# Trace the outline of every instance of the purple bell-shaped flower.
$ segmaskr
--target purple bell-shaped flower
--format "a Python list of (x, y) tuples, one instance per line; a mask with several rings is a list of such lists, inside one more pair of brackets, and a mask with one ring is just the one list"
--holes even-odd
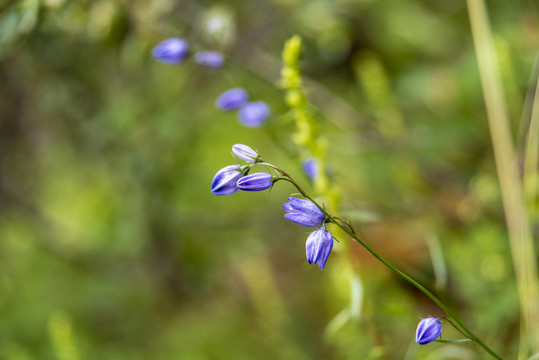
[(266, 190), (272, 187), (274, 181), (272, 176), (267, 173), (255, 173), (250, 175), (245, 176), (238, 180), (238, 189), (245, 191), (261, 191)]
[(194, 54), (194, 61), (199, 64), (205, 66), (213, 68), (218, 68), (222, 66), (224, 62), (224, 58), (222, 54), (216, 51), (201, 51)]
[(160, 43), (153, 48), (152, 53), (153, 57), (157, 60), (163, 63), (170, 64), (177, 64), (182, 62), (186, 57), (189, 51), (189, 46), (187, 42), (183, 39), (179, 38), (170, 38)]
[(233, 154), (238, 158), (245, 161), (252, 163), (260, 162), (261, 160), (259, 154), (250, 147), (246, 145), (240, 144), (237, 144), (233, 145), (232, 150)]
[(303, 169), (304, 171), (311, 180), (314, 180), (317, 175), (318, 177), (319, 167), (317, 161), (313, 158), (309, 158), (303, 161)]
[(238, 180), (237, 186), (240, 190), (247, 191), (261, 191), (269, 189), (273, 185), (274, 181), (273, 176), (267, 173), (256, 173), (249, 175), (245, 176)]
[(442, 331), (442, 324), (438, 318), (429, 317), (422, 320), (419, 322), (416, 332), (416, 342), (421, 345), (427, 344), (434, 341), (441, 335)]
[(225, 111), (233, 110), (239, 108), (247, 102), (248, 98), (248, 93), (244, 89), (240, 88), (234, 88), (226, 91), (219, 96), (216, 100), (215, 104), (218, 109)]
[(239, 119), (242, 124), (249, 127), (258, 127), (262, 125), (267, 119), (270, 115), (270, 110), (268, 106), (265, 102), (261, 101), (257, 101), (255, 102), (250, 102), (244, 105), (239, 111)]
[(328, 258), (332, 250), (333, 246), (333, 238), (331, 234), (324, 230), (320, 229), (312, 232), (309, 236), (306, 242), (306, 254), (307, 260), (309, 264), (318, 263), (319, 268), (323, 269)]
[(242, 175), (239, 165), (230, 165), (219, 170), (214, 177), (211, 184), (211, 192), (215, 195), (228, 195), (233, 194), (239, 190), (237, 184)]
[(285, 218), (298, 224), (302, 226), (309, 227), (317, 227), (321, 225), (324, 221), (325, 215), (322, 210), (317, 207), (312, 201), (299, 199), (292, 197), (288, 198), (288, 203), (283, 204), (283, 207), (288, 214), (284, 214)]

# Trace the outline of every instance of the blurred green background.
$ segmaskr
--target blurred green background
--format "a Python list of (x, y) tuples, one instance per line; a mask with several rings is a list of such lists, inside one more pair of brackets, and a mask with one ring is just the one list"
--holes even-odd
[[(306, 263), (304, 246), (308, 232), (284, 219), (281, 205), (294, 189), (281, 182), (268, 193), (239, 193), (222, 198), (210, 194), (210, 182), (217, 170), (235, 162), (229, 151), (233, 143), (245, 143), (258, 150), (266, 160), (279, 165), (309, 187), (290, 139), (294, 130), (278, 85), (282, 44), (294, 33), (302, 36), (305, 48), (302, 65), (308, 94), (318, 109), (322, 132), (328, 139), (332, 178), (342, 191), (342, 215), (350, 216), (366, 242), (439, 294), (484, 341), (510, 359), (518, 348), (519, 308), (503, 214), (465, 2), (440, 0), (278, 0), (254, 1), (0, 0), (0, 359), (103, 359), (478, 359), (488, 357), (473, 344), (434, 344), (420, 347), (414, 343), (415, 327), (421, 317), (443, 315), (428, 299), (384, 269), (354, 243), (352, 260), (340, 257), (341, 238), (323, 271)], [(539, 5), (535, 0), (487, 1), (516, 142), (522, 145), (521, 119), (526, 119), (526, 96), (539, 42)], [(174, 67), (156, 62), (151, 56), (152, 47), (168, 37), (184, 37), (194, 50), (217, 49), (227, 55), (227, 64), (219, 70), (200, 67), (189, 61)], [(254, 99), (267, 101), (273, 114), (265, 128), (244, 128), (233, 113), (218, 112), (213, 102), (225, 89), (244, 86)], [(361, 303), (351, 304), (359, 313), (345, 321), (350, 302), (350, 261), (362, 279), (352, 287), (362, 294)], [(444, 338), (459, 338), (459, 334), (445, 323)]]

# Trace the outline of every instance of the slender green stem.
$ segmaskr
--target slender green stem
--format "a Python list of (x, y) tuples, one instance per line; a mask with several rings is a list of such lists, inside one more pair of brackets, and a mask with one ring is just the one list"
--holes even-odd
[(283, 176), (282, 180), (285, 180), (293, 184), (296, 188), (303, 196), (311, 201), (322, 211), (323, 211), (328, 221), (333, 223), (345, 232), (362, 246), (373, 256), (383, 264), (403, 279), (418, 289), (428, 297), (442, 309), (454, 322), (452, 325), (456, 327), (454, 323), (457, 324), (463, 334), (468, 337), (482, 347), (486, 351), (495, 358), (499, 360), (504, 360), (482, 341), (469, 329), (461, 321), (444, 303), (428, 290), (412, 278), (395, 267), (379, 255), (368, 245), (355, 234), (350, 224), (347, 224), (348, 226), (343, 225), (340, 220), (326, 211), (324, 207), (320, 205), (304, 191), (302, 187), (289, 175), (284, 171), (276, 166), (268, 163), (261, 163), (259, 164), (269, 167), (273, 169)]
[(365, 248), (369, 253), (402, 278), (414, 286), (426, 295), (442, 309), (462, 330), (469, 337), (495, 358), (501, 360), (502, 358), (498, 355), (477, 337), (472, 331), (468, 329), (454, 313), (440, 300), (433, 294), (416, 281), (392, 265), (380, 256), (364, 242), (355, 235), (346, 227), (335, 221), (334, 218), (309, 197), (309, 199), (315, 203), (334, 223)]
[[(464, 336), (469, 338), (469, 336), (465, 333), (457, 326), (448, 318), (446, 317), (442, 317), (445, 321), (449, 322), (453, 327), (463, 335), (464, 335)], [(470, 340), (472, 340), (471, 338)]]
[(468, 338), (467, 339), (453, 340), (449, 340), (439, 339), (435, 340), (436, 342), (445, 343), (458, 343), (474, 341)]

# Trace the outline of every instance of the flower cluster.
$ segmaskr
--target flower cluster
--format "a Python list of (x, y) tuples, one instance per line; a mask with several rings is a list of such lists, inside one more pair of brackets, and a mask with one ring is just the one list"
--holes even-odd
[[(219, 96), (216, 101), (216, 107), (223, 111), (238, 110), (239, 122), (248, 127), (260, 127), (269, 117), (271, 112), (268, 105), (263, 101), (249, 101), (249, 96), (246, 90), (239, 88), (234, 88), (226, 91)], [(152, 54), (155, 59), (163, 63), (173, 65), (179, 64), (185, 61), (189, 55), (190, 47), (187, 41), (181, 38), (168, 38), (157, 45), (152, 49)], [(220, 68), (224, 63), (224, 58), (222, 54), (216, 51), (199, 51), (194, 54), (193, 59), (197, 64), (212, 68)]]
[(236, 165), (229, 165), (219, 170), (214, 177), (211, 184), (211, 192), (215, 195), (230, 195), (235, 193), (239, 190), (248, 191), (262, 191), (270, 188), (276, 180), (271, 174), (265, 173), (256, 173), (249, 175), (248, 174), (252, 166), (263, 161), (256, 151), (246, 145), (241, 144), (237, 144), (232, 147), (232, 152), (236, 157), (249, 163), (250, 164), (242, 166)]
[(248, 101), (249, 97), (247, 91), (241, 88), (234, 88), (226, 91), (218, 97), (215, 104), (217, 108), (223, 111), (229, 111), (238, 109), (239, 119), (242, 124), (249, 127), (259, 127), (270, 117), (270, 110), (267, 104), (263, 101)]
[(299, 225), (307, 227), (317, 227), (318, 229), (312, 232), (309, 236), (306, 243), (306, 253), (308, 264), (318, 263), (319, 268), (323, 269), (333, 247), (333, 236), (323, 228), (319, 229), (325, 222), (325, 213), (311, 201), (298, 199), (293, 197), (288, 197), (288, 203), (282, 204), (286, 212), (285, 218)]
[[(152, 54), (155, 59), (166, 64), (176, 65), (186, 60), (189, 54), (190, 47), (186, 40), (179, 38), (170, 38), (160, 43), (153, 48)], [(222, 54), (216, 51), (199, 51), (194, 54), (193, 59), (198, 64), (212, 68), (218, 68), (222, 66), (224, 62), (224, 58)]]
[[(246, 191), (262, 191), (271, 188), (276, 181), (281, 180), (293, 181), (285, 172), (270, 164), (264, 162), (258, 153), (248, 146), (241, 144), (237, 144), (232, 147), (233, 154), (239, 159), (243, 160), (248, 163), (242, 166), (238, 165), (229, 165), (218, 171), (211, 184), (211, 192), (216, 195), (230, 195), (235, 193), (239, 190)], [(287, 203), (282, 204), (286, 213), (285, 218), (301, 226), (318, 228), (308, 236), (306, 243), (306, 256), (309, 264), (318, 264), (319, 268), (323, 269), (333, 248), (333, 236), (325, 230), (326, 216), (325, 212), (312, 201), (289, 197)], [(262, 172), (248, 174), (251, 168), (259, 163), (272, 168), (284, 177), (275, 177), (270, 174)]]
[[(315, 228), (309, 235), (306, 241), (306, 257), (309, 264), (318, 264), (319, 268), (323, 269), (333, 248), (334, 239), (330, 232), (326, 231), (325, 223), (333, 223), (348, 234), (385, 265), (432, 299), (461, 326), (456, 326), (447, 318), (437, 318), (429, 317), (420, 321), (417, 327), (415, 341), (421, 346), (438, 340), (442, 333), (443, 329), (441, 320), (445, 319), (465, 336), (465, 340), (439, 340), (447, 342), (475, 341), (496, 358), (501, 359), (450, 313), (445, 305), (426, 289), (382, 258), (362, 240), (356, 234), (350, 222), (329, 214), (326, 210), (319, 206), (287, 173), (275, 166), (264, 161), (259, 154), (247, 145), (237, 144), (232, 147), (232, 152), (236, 158), (246, 163), (242, 165), (230, 165), (218, 170), (211, 183), (211, 192), (216, 195), (230, 195), (240, 191), (261, 191), (269, 189), (279, 180), (286, 180), (293, 184), (304, 198), (289, 197), (283, 207), (286, 213), (285, 218), (301, 226)], [(285, 101), (292, 111), (299, 132), (294, 136), (295, 143), (309, 150), (311, 154), (316, 154), (316, 158), (306, 158), (303, 162), (303, 170), (310, 180), (316, 183), (323, 183), (323, 177), (329, 174), (323, 162), (324, 151), (322, 138), (318, 136), (318, 129), (309, 111), (310, 106), (302, 89), (302, 80), (298, 65), (301, 51), (301, 39), (295, 36), (286, 43), (283, 53), (284, 67), (282, 71), (282, 86), (286, 92)], [(270, 117), (270, 109), (264, 101), (250, 101), (248, 92), (242, 88), (234, 88), (226, 91), (217, 98), (215, 104), (217, 108), (223, 111), (237, 111), (240, 123), (249, 127), (259, 127)], [(189, 58), (190, 45), (182, 38), (170, 38), (154, 47), (152, 53), (155, 59), (166, 64), (179, 64)], [(200, 51), (193, 54), (193, 60), (198, 64), (213, 68), (220, 68), (224, 62), (224, 56), (216, 51)], [(277, 172), (278, 176), (274, 176), (266, 172), (249, 173), (255, 165), (262, 165)]]

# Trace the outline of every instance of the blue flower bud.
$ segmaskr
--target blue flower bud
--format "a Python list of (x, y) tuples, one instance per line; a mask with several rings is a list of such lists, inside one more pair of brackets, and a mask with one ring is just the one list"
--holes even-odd
[(442, 325), (438, 318), (429, 317), (422, 320), (419, 322), (416, 332), (416, 342), (421, 345), (427, 344), (434, 341), (441, 335), (442, 331)]
[(246, 103), (248, 99), (248, 94), (244, 89), (240, 88), (234, 88), (229, 90), (228, 90), (223, 93), (217, 98), (216, 103), (216, 107), (224, 111), (232, 110), (236, 109), (240, 107)]
[(255, 102), (250, 102), (244, 105), (239, 111), (239, 119), (242, 124), (249, 127), (257, 127), (263, 124), (267, 119), (270, 115), (270, 110), (268, 106), (265, 102), (261, 101)]
[(256, 173), (249, 175), (245, 176), (238, 180), (237, 185), (240, 190), (247, 191), (262, 191), (268, 189), (272, 186), (274, 181), (273, 176), (267, 173)]
[(316, 176), (317, 176), (319, 171), (319, 167), (317, 161), (313, 158), (307, 158), (303, 163), (303, 169), (304, 171), (311, 180), (314, 180)]
[(237, 182), (241, 178), (242, 174), (239, 165), (230, 165), (219, 170), (216, 174), (211, 184), (211, 192), (215, 195), (228, 195), (233, 194), (238, 191)]
[(224, 62), (224, 58), (222, 54), (216, 51), (201, 51), (194, 54), (194, 61), (199, 64), (205, 66), (213, 68), (218, 68), (222, 66)]
[(288, 197), (288, 203), (282, 204), (287, 214), (284, 214), (285, 218), (298, 224), (302, 226), (309, 227), (318, 227), (323, 223), (325, 219), (325, 215), (322, 210), (317, 207), (312, 201), (308, 200), (303, 200), (292, 197)]
[(328, 258), (332, 250), (333, 246), (333, 239), (332, 235), (328, 232), (324, 230), (319, 229), (312, 232), (309, 236), (306, 243), (306, 254), (307, 260), (309, 264), (318, 263), (319, 268), (323, 269)]
[(240, 144), (236, 144), (232, 146), (232, 151), (235, 156), (240, 159), (251, 163), (255, 163), (261, 161), (259, 154), (250, 147), (246, 145)]
[(187, 42), (180, 38), (170, 38), (160, 43), (152, 49), (152, 53), (153, 57), (157, 60), (164, 63), (169, 64), (176, 64), (180, 63), (185, 59), (187, 55), (189, 50), (189, 46)]

